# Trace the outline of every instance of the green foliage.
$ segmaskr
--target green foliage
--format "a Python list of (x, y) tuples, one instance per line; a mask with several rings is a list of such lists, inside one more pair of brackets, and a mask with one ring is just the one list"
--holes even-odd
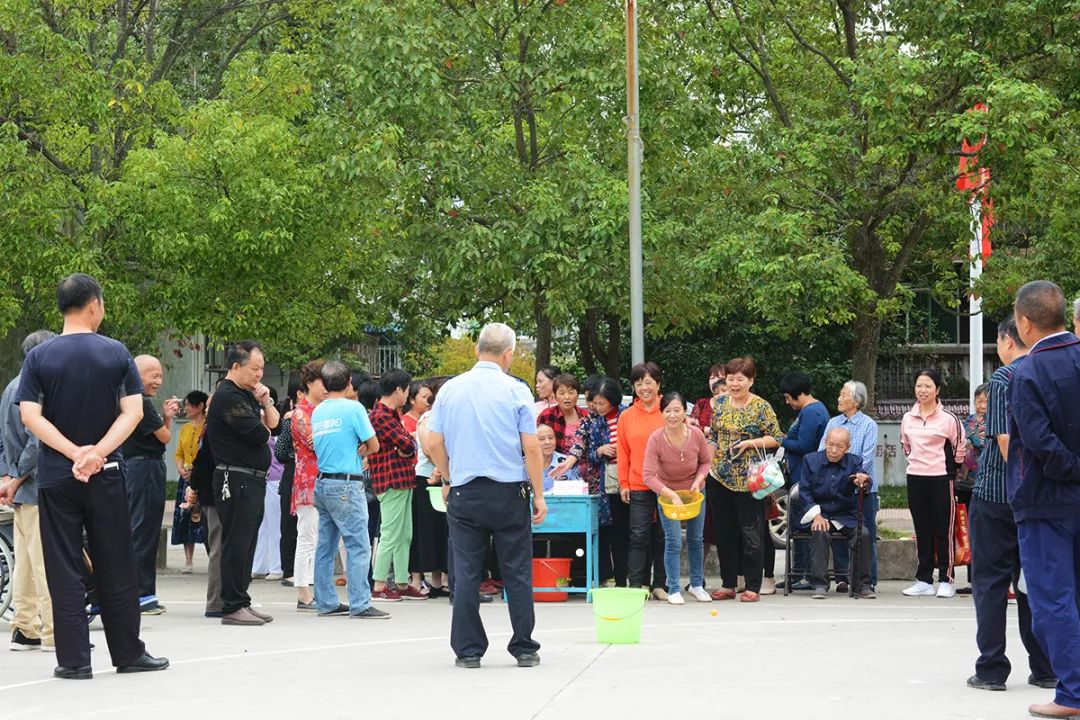
[[(443, 376), (456, 375), (470, 370), (477, 363), (476, 346), (474, 341), (468, 338), (447, 338), (435, 350), (436, 364), (431, 376)], [(525, 380), (532, 390), (535, 385), (535, 359), (531, 353), (519, 349), (515, 354), (510, 370), (510, 374)]]
[[(472, 2), (461, 0), (319, 0), (94, 2), (0, 0), (0, 323), (0, 330), (56, 321), (51, 296), (58, 278), (79, 269), (106, 281), (109, 331), (141, 350), (153, 347), (158, 335), (261, 338), (275, 361), (289, 364), (332, 351), (370, 328), (395, 328), (412, 367), (435, 370), (438, 341), (458, 321), (508, 320), (521, 332), (565, 337), (582, 368), (620, 356), (621, 330), (628, 326), (624, 38), (620, 3), (599, 0)], [(640, 5), (640, 53), (646, 313), (651, 348), (672, 378), (691, 390), (715, 359), (752, 352), (764, 370), (758, 384), (771, 388), (786, 369), (810, 371), (828, 402), (838, 382), (851, 374), (871, 384), (882, 334), (923, 286), (950, 307), (962, 293), (969, 218), (966, 198), (952, 188), (960, 139), (990, 136), (981, 158), (994, 173), (995, 254), (979, 287), (990, 313), (1001, 314), (1019, 283), (1041, 275), (1079, 292), (1080, 228), (1073, 204), (1080, 193), (1076, 1), (1070, 0), (909, 0), (884, 4), (801, 0), (695, 0)], [(989, 113), (966, 112), (978, 100), (989, 104)]]

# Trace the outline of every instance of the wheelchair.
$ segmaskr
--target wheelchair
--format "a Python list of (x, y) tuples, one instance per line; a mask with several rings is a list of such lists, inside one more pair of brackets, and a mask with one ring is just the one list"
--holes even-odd
[[(812, 537), (812, 532), (800, 523), (801, 515), (805, 510), (799, 501), (799, 486), (797, 482), (786, 490), (786, 525), (785, 579), (783, 595), (787, 596), (792, 592), (791, 588), (793, 573), (803, 576), (810, 574), (810, 567), (796, 567), (794, 557), (794, 544), (796, 540), (804, 540), (808, 542)], [(830, 553), (831, 558), (826, 574), (826, 580), (831, 583), (847, 582), (848, 586), (848, 598), (858, 598), (858, 590), (855, 578), (860, 558), (861, 543), (855, 542), (852, 546), (848, 570), (837, 571), (835, 551)], [(863, 529), (863, 502), (866, 490), (860, 488), (858, 497), (855, 536), (859, 538)], [(842, 532), (829, 532), (831, 548), (836, 542), (849, 543), (848, 537)]]

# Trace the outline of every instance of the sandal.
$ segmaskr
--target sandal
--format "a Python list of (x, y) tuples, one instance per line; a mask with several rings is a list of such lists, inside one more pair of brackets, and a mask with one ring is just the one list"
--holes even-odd
[(755, 592), (747, 590), (743, 592), (740, 598), (741, 602), (758, 602), (760, 598), (759, 594)]
[(721, 588), (712, 592), (710, 596), (714, 601), (730, 600), (736, 597), (735, 591)]

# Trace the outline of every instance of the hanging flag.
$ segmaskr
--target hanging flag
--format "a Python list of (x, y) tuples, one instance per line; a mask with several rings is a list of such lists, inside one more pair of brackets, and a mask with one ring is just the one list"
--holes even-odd
[[(990, 195), (990, 168), (980, 166), (978, 154), (982, 149), (986, 141), (985, 135), (976, 143), (971, 145), (965, 137), (962, 141), (958, 176), (956, 182), (956, 190), (970, 194), (969, 203), (974, 206), (977, 202), (981, 212), (978, 223), (972, 227), (979, 233), (981, 258), (985, 261), (992, 255), (990, 232), (994, 223), (992, 199)], [(987, 112), (987, 106), (983, 103), (978, 103), (968, 112)]]

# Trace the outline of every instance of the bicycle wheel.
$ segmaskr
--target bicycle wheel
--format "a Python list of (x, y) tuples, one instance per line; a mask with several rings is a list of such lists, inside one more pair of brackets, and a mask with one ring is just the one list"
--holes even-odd
[(10, 608), (13, 592), (13, 583), (12, 578), (14, 563), (13, 549), (6, 538), (0, 533), (0, 617), (10, 622), (11, 616)]

